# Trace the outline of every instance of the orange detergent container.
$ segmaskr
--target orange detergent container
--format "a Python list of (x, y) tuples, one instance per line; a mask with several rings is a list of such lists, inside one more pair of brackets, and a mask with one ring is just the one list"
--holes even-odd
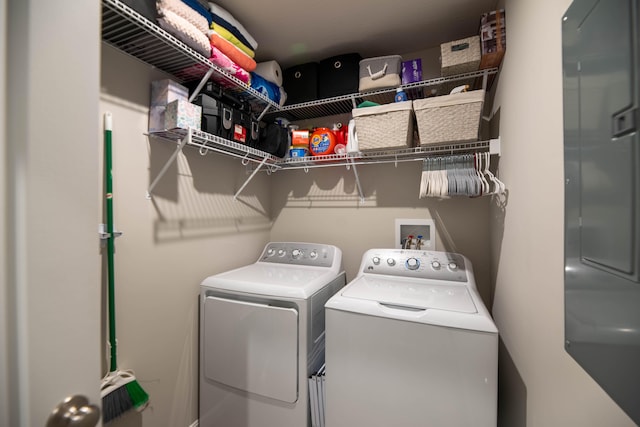
[(316, 156), (325, 155), (329, 155), (334, 154), (335, 144), (336, 146), (336, 138), (334, 134), (330, 129), (326, 128), (317, 128), (312, 134), (309, 143), (309, 149), (312, 155)]

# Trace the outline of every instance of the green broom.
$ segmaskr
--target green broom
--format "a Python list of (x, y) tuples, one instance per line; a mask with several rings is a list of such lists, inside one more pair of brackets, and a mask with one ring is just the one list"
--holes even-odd
[(139, 384), (132, 371), (119, 370), (117, 366), (117, 345), (115, 323), (115, 311), (114, 244), (115, 238), (113, 220), (112, 169), (112, 113), (106, 112), (104, 123), (105, 163), (105, 183), (106, 191), (105, 195), (108, 239), (107, 241), (108, 299), (109, 336), (110, 352), (110, 371), (102, 380), (101, 391), (104, 424), (132, 409), (141, 411), (148, 405), (149, 397)]

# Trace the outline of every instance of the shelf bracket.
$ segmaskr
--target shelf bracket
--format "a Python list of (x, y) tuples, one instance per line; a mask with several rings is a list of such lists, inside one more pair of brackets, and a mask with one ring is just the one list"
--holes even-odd
[(270, 106), (268, 103), (267, 105), (263, 111), (262, 112), (257, 119), (258, 122), (261, 121), (264, 116), (267, 112), (269, 110)]
[(360, 198), (361, 203), (365, 203), (365, 200), (358, 174), (355, 162), (352, 158), (348, 159), (350, 160), (351, 165), (354, 175), (356, 183), (356, 184)]
[(500, 156), (501, 156), (501, 140), (499, 136), (497, 139), (491, 139), (489, 142), (489, 150), (490, 154), (494, 154)]
[(237, 199), (239, 195), (259, 171), (266, 162), (268, 157), (264, 157), (262, 161), (260, 163), (235, 194), (234, 197), (234, 201), (237, 200)]
[(202, 88), (209, 79), (211, 76), (214, 70), (213, 68), (209, 68), (209, 69), (203, 77), (200, 82), (194, 90), (188, 100), (191, 103), (197, 96), (200, 92)]
[(185, 145), (191, 144), (192, 138), (192, 129), (189, 127), (186, 137), (182, 139), (178, 140), (178, 144), (174, 152), (165, 164), (158, 174), (149, 187), (146, 195), (147, 199), (151, 199), (151, 194), (156, 185), (166, 172), (170, 166), (175, 160), (180, 152), (181, 152)]

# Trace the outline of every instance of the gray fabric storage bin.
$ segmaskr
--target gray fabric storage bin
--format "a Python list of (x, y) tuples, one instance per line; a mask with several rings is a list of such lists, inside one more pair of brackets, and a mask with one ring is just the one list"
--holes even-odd
[(482, 89), (474, 91), (434, 97), (414, 101), (413, 106), (417, 122), (420, 145), (464, 141), (477, 141), (485, 93)]
[(441, 44), (441, 76), (448, 76), (460, 74), (469, 72), (478, 71), (481, 59), (480, 42), (479, 35), (466, 38)]
[(364, 59), (359, 62), (359, 92), (363, 92), (380, 89), (389, 88), (394, 88), (400, 86), (401, 82), (401, 67), (402, 57), (398, 55), (392, 55), (388, 56), (384, 56)]
[(413, 139), (414, 119), (412, 106), (414, 101), (405, 101), (363, 108), (357, 108), (352, 110), (359, 150), (386, 149), (411, 148), (414, 143)]

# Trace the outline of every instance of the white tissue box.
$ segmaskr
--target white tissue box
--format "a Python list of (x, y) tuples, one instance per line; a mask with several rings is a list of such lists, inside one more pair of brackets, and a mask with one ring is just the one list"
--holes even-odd
[(186, 129), (191, 128), (201, 130), (201, 119), (202, 109), (201, 107), (182, 100), (177, 100), (170, 103), (166, 106), (164, 121), (164, 129), (170, 129), (179, 128)]
[(188, 101), (188, 89), (175, 81), (168, 79), (164, 79), (151, 82), (151, 94), (150, 107), (165, 106), (171, 102), (177, 100), (181, 100)]

